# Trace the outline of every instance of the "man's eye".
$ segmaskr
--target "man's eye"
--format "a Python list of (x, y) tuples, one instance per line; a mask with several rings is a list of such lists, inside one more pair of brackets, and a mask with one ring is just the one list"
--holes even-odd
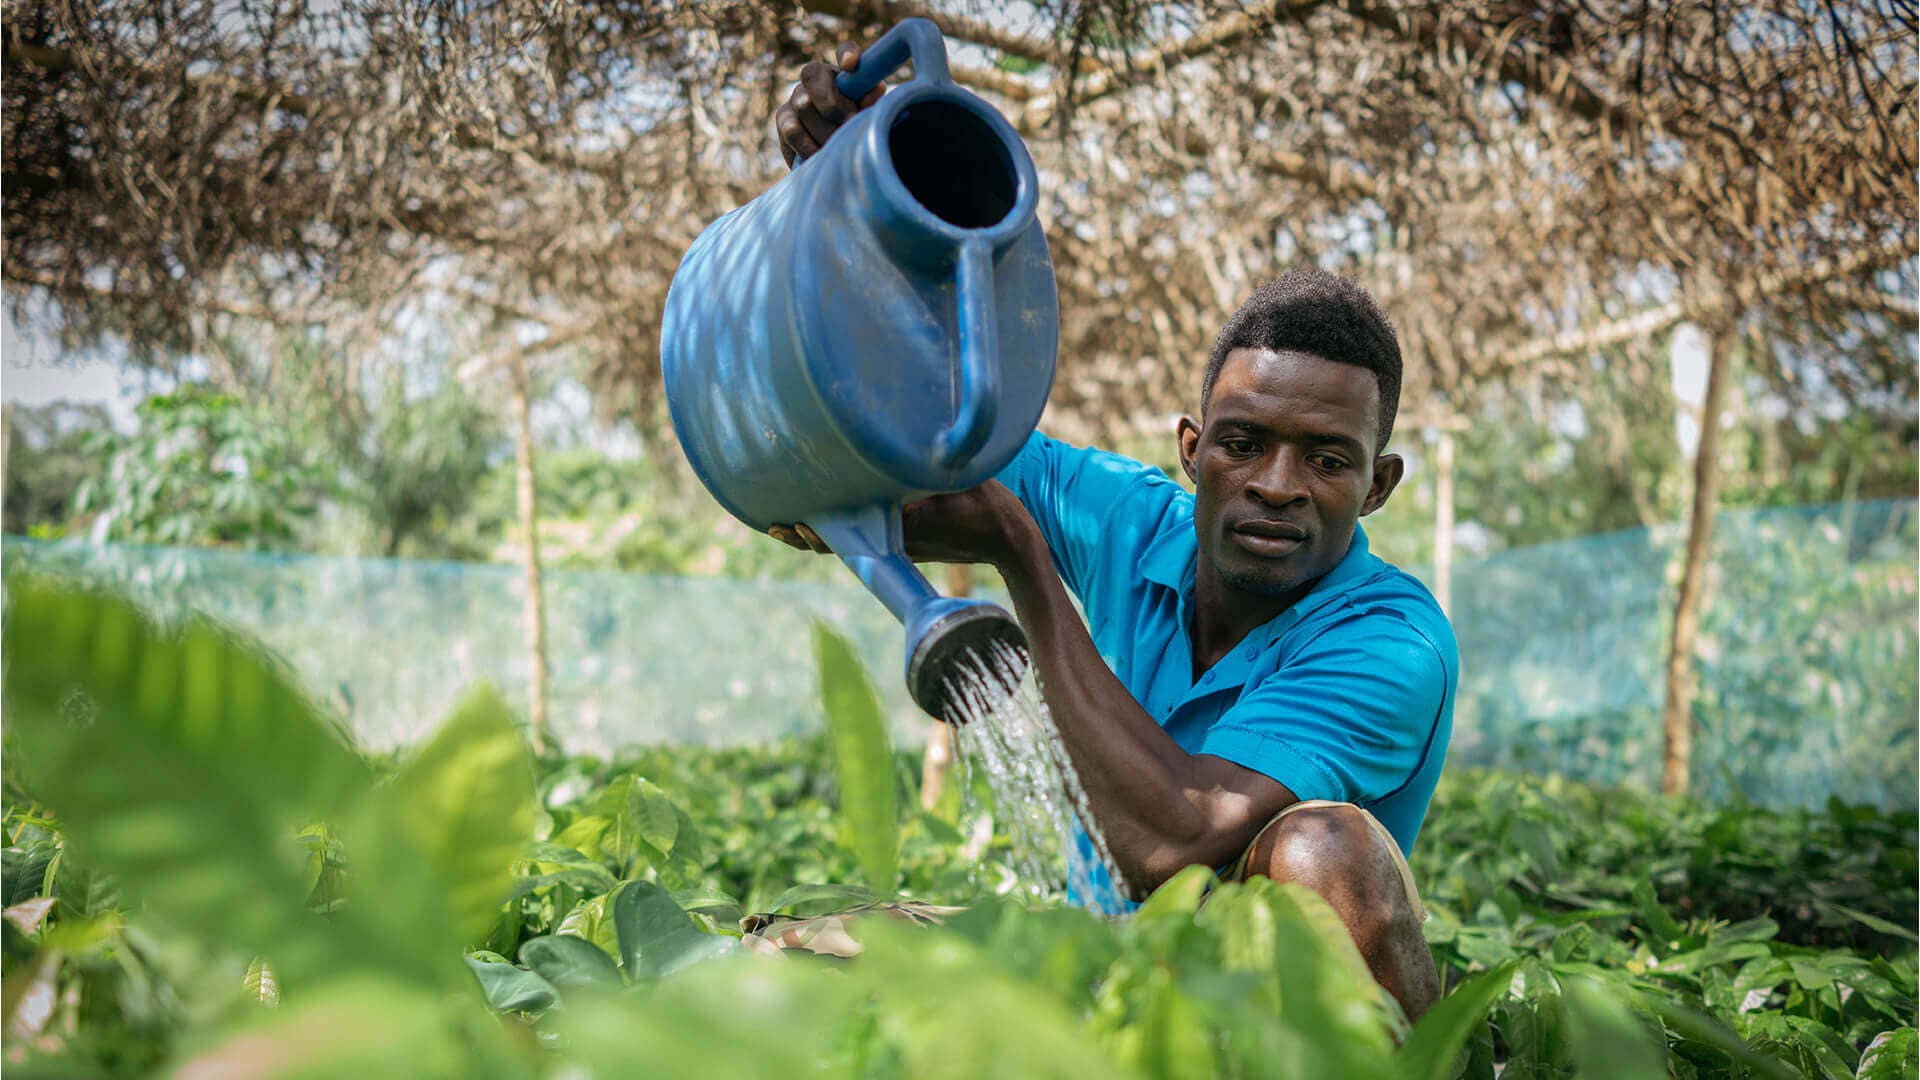
[(1248, 439), (1230, 438), (1221, 440), (1222, 447), (1232, 454), (1243, 456), (1250, 456), (1258, 451), (1257, 444)]
[(1338, 472), (1348, 467), (1348, 463), (1341, 459), (1327, 455), (1317, 455), (1313, 460), (1318, 467), (1329, 472)]

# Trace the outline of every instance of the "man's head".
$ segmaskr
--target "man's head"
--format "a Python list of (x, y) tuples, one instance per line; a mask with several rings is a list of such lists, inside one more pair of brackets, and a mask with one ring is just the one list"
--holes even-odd
[(1182, 466), (1197, 488), (1195, 523), (1202, 555), (1229, 590), (1268, 597), (1296, 596), (1331, 569), (1347, 551), (1357, 519), (1384, 504), (1405, 469), (1398, 455), (1383, 453), (1397, 407), (1401, 368), (1399, 348), (1390, 323), (1368, 294), (1350, 281), (1316, 270), (1300, 270), (1262, 286), (1225, 325), (1214, 346), (1203, 385), (1201, 419), (1182, 418), (1179, 436)]

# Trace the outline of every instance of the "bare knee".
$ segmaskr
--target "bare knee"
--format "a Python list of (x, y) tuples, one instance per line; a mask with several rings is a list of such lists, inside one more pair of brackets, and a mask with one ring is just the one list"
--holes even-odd
[(1370, 940), (1387, 938), (1399, 925), (1413, 920), (1394, 859), (1359, 807), (1343, 804), (1311, 807), (1292, 812), (1263, 831), (1247, 854), (1247, 875), (1300, 884), (1321, 895), (1335, 909), (1365, 951)]

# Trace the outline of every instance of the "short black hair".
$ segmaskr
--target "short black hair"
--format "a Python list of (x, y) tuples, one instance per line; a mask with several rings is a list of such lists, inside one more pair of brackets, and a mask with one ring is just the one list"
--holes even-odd
[(1315, 268), (1299, 268), (1261, 285), (1224, 325), (1211, 350), (1202, 386), (1201, 409), (1204, 416), (1216, 380), (1228, 354), (1240, 348), (1300, 352), (1369, 369), (1377, 379), (1380, 403), (1378, 449), (1386, 448), (1397, 412), (1402, 376), (1402, 358), (1392, 323), (1366, 290), (1349, 279)]

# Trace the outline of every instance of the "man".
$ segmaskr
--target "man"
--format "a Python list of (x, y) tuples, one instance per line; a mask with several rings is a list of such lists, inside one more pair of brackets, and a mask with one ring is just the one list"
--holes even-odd
[[(1073, 448), (1037, 434), (996, 480), (969, 491), (929, 498), (904, 510), (908, 551), (915, 559), (991, 563), (1002, 575), (1030, 642), (1041, 688), (1123, 880), (1087, 902), (1122, 910), (1188, 864), (1300, 883), (1324, 896), (1342, 919), (1378, 981), (1415, 1017), (1438, 997), (1438, 977), (1421, 933), (1422, 909), (1406, 863), (1446, 754), (1458, 661), (1451, 626), (1417, 580), (1370, 554), (1358, 519), (1384, 506), (1405, 471), (1401, 457), (1385, 452), (1398, 403), (1402, 359), (1390, 323), (1358, 285), (1318, 270), (1299, 270), (1261, 287), (1222, 328), (1205, 366), (1199, 416), (1178, 423), (1179, 462), (1196, 490), (1191, 496), (1156, 469), (1111, 453)], [(833, 88), (834, 67), (811, 62), (775, 122), (787, 158), (815, 152), (858, 107)], [(808, 527), (772, 529), (784, 543), (826, 551)], [(858, 48), (842, 47), (840, 69), (857, 64)]]

